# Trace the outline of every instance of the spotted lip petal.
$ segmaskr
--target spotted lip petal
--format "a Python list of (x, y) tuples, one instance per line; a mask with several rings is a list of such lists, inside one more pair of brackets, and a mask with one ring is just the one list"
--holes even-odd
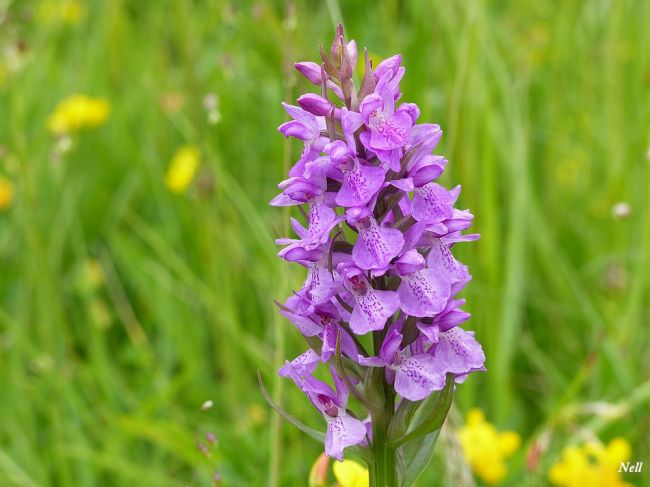
[(306, 281), (303, 288), (311, 300), (313, 304), (319, 304), (327, 302), (333, 296), (337, 293), (341, 286), (337, 279), (338, 275), (332, 275), (328, 268), (327, 254), (323, 254), (323, 258), (316, 262), (311, 263)]
[(344, 220), (344, 217), (338, 216), (335, 211), (321, 202), (310, 205), (309, 221), (309, 225), (305, 241), (305, 249), (310, 250), (324, 243), (329, 239), (329, 235), (331, 231), (339, 222)]
[(357, 228), (359, 232), (359, 237), (353, 248), (352, 257), (356, 265), (360, 268), (366, 270), (381, 270), (386, 269), (392, 259), (398, 255), (404, 246), (404, 238), (402, 232), (397, 229), (380, 227), (372, 216), (369, 216), (357, 223)]
[(379, 190), (384, 182), (385, 172), (381, 167), (368, 166), (360, 163), (358, 159), (354, 159), (339, 168), (343, 174), (344, 182), (335, 199), (336, 204), (345, 207), (351, 207), (362, 206), (368, 203)]
[(398, 110), (392, 117), (383, 119), (375, 123), (370, 126), (371, 136), (370, 135), (369, 145), (371, 149), (386, 151), (400, 148), (408, 141), (413, 123), (409, 114)]
[(481, 346), (476, 340), (473, 333), (466, 331), (459, 327), (455, 327), (447, 331), (440, 333), (438, 342), (435, 349), (435, 357), (443, 363), (448, 372), (459, 374), (467, 373), (471, 371), (480, 369), (484, 366), (485, 356)]
[(340, 411), (336, 417), (331, 418), (326, 415), (327, 423), (327, 431), (325, 443), (325, 453), (329, 456), (341, 461), (343, 460), (343, 452), (344, 448), (361, 443), (366, 437), (366, 426), (359, 420), (352, 417), (344, 411)]
[(421, 354), (413, 356), (407, 357), (402, 357), (391, 367), (396, 371), (395, 378), (395, 390), (401, 396), (411, 401), (416, 401), (424, 399), (434, 391), (443, 389), (445, 385), (445, 373), (439, 362), (433, 357), (427, 354)]
[(412, 215), (416, 220), (428, 223), (434, 223), (441, 222), (452, 217), (453, 211), (453, 205), (456, 200), (453, 193), (435, 183), (428, 183), (421, 187), (416, 189), (414, 194), (412, 206)]
[(404, 313), (416, 317), (423, 317), (432, 316), (438, 313), (444, 309), (449, 299), (451, 290), (449, 281), (445, 275), (440, 273), (433, 269), (424, 269), (402, 276), (402, 281), (398, 290), (401, 307)]
[(356, 303), (351, 315), (349, 324), (353, 332), (360, 335), (366, 334), (370, 331), (378, 330), (383, 328), (388, 318), (393, 315), (399, 306), (399, 299), (396, 292), (390, 291), (385, 291), (369, 289), (365, 295), (356, 295), (353, 293)]

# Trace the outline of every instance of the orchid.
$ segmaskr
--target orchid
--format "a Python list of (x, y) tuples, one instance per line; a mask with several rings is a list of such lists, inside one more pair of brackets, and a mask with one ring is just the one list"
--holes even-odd
[[(280, 375), (292, 379), (325, 420), (326, 434), (319, 436), (272, 402), (284, 416), (309, 433), (324, 440), (325, 454), (341, 461), (347, 449), (367, 462), (372, 486), (409, 485), (423, 468), (408, 467), (411, 459), (401, 446), (439, 430), (446, 416), (455, 387), (475, 371), (485, 370), (483, 349), (472, 332), (460, 328), (471, 316), (460, 308), (466, 303), (456, 295), (472, 280), (467, 268), (453, 254), (454, 244), (478, 239), (478, 235), (462, 233), (470, 227), (473, 216), (468, 210), (455, 208), (462, 188), (447, 189), (437, 182), (449, 161), (433, 153), (443, 133), (438, 125), (417, 122), (421, 112), (414, 103), (401, 103), (400, 83), (406, 71), (399, 55), (388, 58), (373, 69), (365, 50), (362, 83), (357, 90), (352, 74), (358, 55), (355, 41), (346, 41), (340, 25), (329, 53), (321, 49), (322, 63), (297, 62), (296, 70), (321, 90), (298, 97), (296, 105), (282, 104), (292, 119), (279, 127), (281, 134), (302, 142), (302, 155), (279, 186), (280, 192), (269, 204), (300, 208), (303, 220), (290, 219), (295, 236), (279, 238), (276, 242), (283, 247), (278, 256), (308, 269), (303, 286), (278, 307), (305, 339), (310, 349), (281, 368)], [(409, 424), (416, 411), (432, 400), (427, 417), (417, 425)], [(320, 365), (332, 379), (330, 384), (314, 377)]]

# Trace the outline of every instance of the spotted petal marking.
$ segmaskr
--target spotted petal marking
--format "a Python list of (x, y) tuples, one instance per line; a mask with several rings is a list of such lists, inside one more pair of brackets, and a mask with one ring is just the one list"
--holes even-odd
[(384, 181), (385, 171), (380, 167), (368, 166), (362, 165), (357, 159), (342, 165), (340, 168), (343, 174), (344, 180), (343, 184), (336, 197), (336, 203), (341, 206), (346, 207), (365, 206), (381, 187)]
[(396, 371), (395, 382), (395, 389), (398, 394), (407, 399), (413, 401), (417, 401), (423, 399), (436, 390), (441, 390), (445, 384), (445, 373), (434, 358), (426, 354), (422, 354), (408, 357), (402, 357), (393, 364), (392, 368)]
[(361, 421), (348, 415), (343, 409), (340, 408), (336, 417), (332, 417), (325, 413), (324, 415), (327, 421), (327, 431), (325, 445), (325, 451), (327, 455), (341, 461), (343, 460), (343, 449), (362, 442), (366, 435), (366, 428)]
[(444, 309), (450, 296), (450, 284), (446, 277), (432, 269), (424, 269), (401, 277), (402, 281), (398, 291), (402, 310), (409, 315), (417, 317), (427, 317), (435, 315)]
[(438, 343), (435, 350), (435, 357), (439, 359), (445, 366), (449, 372), (460, 374), (466, 373), (483, 367), (485, 360), (485, 356), (481, 346), (476, 340), (473, 333), (466, 331), (459, 327), (455, 327), (447, 331), (440, 333)]
[(312, 250), (322, 243), (326, 242), (332, 229), (342, 218), (337, 216), (335, 211), (322, 203), (313, 203), (310, 205), (309, 220), (309, 226), (305, 240), (305, 244), (304, 248), (307, 250)]
[(398, 255), (404, 244), (404, 238), (402, 232), (397, 229), (387, 228), (380, 227), (374, 218), (368, 217), (358, 224), (359, 237), (353, 248), (352, 256), (355, 263), (358, 267), (365, 270), (378, 269), (383, 269), (389, 264), (392, 259)]
[(415, 190), (414, 195), (412, 209), (412, 215), (416, 220), (431, 224), (441, 222), (452, 217), (454, 199), (450, 192), (441, 186), (435, 183), (429, 183)]
[(355, 291), (352, 291), (356, 304), (352, 312), (349, 323), (354, 333), (362, 335), (374, 330), (382, 329), (387, 320), (397, 309), (399, 305), (399, 299), (396, 292), (390, 291), (381, 291), (368, 288), (363, 294)]

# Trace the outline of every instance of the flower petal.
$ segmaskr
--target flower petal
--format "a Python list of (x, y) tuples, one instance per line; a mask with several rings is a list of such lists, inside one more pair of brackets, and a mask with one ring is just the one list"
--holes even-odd
[(381, 329), (384, 325), (389, 317), (396, 311), (399, 306), (399, 299), (396, 292), (390, 291), (380, 291), (369, 288), (364, 295), (357, 294), (353, 293), (356, 303), (350, 318), (349, 324), (353, 332), (360, 335), (366, 334), (370, 331)]
[(352, 257), (356, 265), (362, 269), (367, 270), (381, 270), (386, 268), (392, 259), (398, 255), (404, 246), (404, 238), (402, 232), (397, 229), (380, 227), (373, 217), (368, 217), (356, 225), (359, 231), (359, 236), (353, 248)]
[(433, 269), (424, 269), (413, 273), (402, 276), (402, 281), (398, 291), (402, 310), (409, 315), (417, 317), (427, 317), (435, 315), (444, 309), (450, 296), (450, 284), (446, 276), (438, 271)]
[(415, 190), (413, 199), (412, 210), (412, 216), (417, 220), (430, 224), (440, 222), (452, 217), (453, 211), (453, 205), (455, 201), (454, 195), (441, 186), (435, 183), (429, 183)]
[(442, 364), (447, 371), (456, 374), (463, 374), (475, 370), (480, 369), (484, 366), (485, 356), (482, 348), (475, 338), (473, 332), (469, 332), (464, 330), (459, 327), (455, 327), (447, 331), (440, 333), (438, 343), (435, 349), (435, 356)]
[(368, 166), (361, 164), (357, 159), (341, 166), (340, 168), (344, 176), (344, 182), (336, 197), (336, 204), (346, 207), (364, 206), (379, 190), (384, 182), (385, 172), (381, 167)]
[(352, 417), (343, 411), (339, 410), (339, 415), (334, 418), (326, 417), (328, 424), (325, 445), (325, 453), (329, 456), (341, 461), (343, 460), (343, 452), (344, 448), (361, 443), (366, 435), (366, 428), (360, 420)]
[(398, 394), (406, 399), (413, 401), (417, 401), (425, 398), (431, 394), (434, 390), (440, 390), (444, 388), (446, 379), (444, 369), (442, 369), (434, 358), (426, 354), (422, 354), (409, 357), (403, 357), (391, 367), (396, 371), (395, 384), (395, 389)]

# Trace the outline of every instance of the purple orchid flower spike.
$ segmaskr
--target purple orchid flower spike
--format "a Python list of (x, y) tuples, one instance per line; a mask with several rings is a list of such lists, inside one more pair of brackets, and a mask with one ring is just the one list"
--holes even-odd
[(355, 302), (349, 322), (351, 328), (354, 333), (362, 335), (374, 330), (382, 329), (389, 317), (393, 315), (399, 306), (399, 299), (396, 292), (391, 291), (377, 290), (373, 289), (361, 269), (349, 263), (343, 263), (338, 265), (338, 272), (342, 277), (345, 287), (351, 294)]
[(393, 376), (395, 390), (399, 395), (411, 401), (418, 401), (430, 395), (433, 391), (440, 390), (445, 386), (445, 371), (439, 360), (427, 353), (411, 354), (407, 347), (402, 349), (401, 345), (403, 338), (399, 325), (391, 327), (387, 334), (381, 347), (379, 357), (359, 357), (359, 362), (363, 365), (374, 367), (387, 367), (387, 373), (390, 371), (389, 377)]
[[(409, 463), (400, 445), (425, 435), (441, 425), (451, 403), (455, 385), (475, 371), (484, 370), (485, 355), (473, 333), (460, 328), (471, 316), (460, 308), (466, 303), (456, 295), (472, 280), (467, 267), (452, 255), (453, 244), (478, 239), (478, 235), (464, 234), (474, 219), (469, 210), (456, 208), (461, 186), (448, 190), (437, 182), (449, 162), (443, 156), (432, 154), (443, 134), (439, 125), (419, 122), (420, 110), (415, 103), (401, 102), (400, 83), (405, 73), (400, 54), (384, 59), (374, 69), (366, 49), (361, 76), (352, 75), (358, 59), (357, 43), (346, 40), (340, 25), (329, 49), (320, 48), (321, 62), (297, 62), (296, 69), (319, 88), (318, 93), (306, 93), (297, 99), (298, 106), (283, 104), (292, 119), (279, 127), (281, 134), (301, 140), (302, 152), (270, 204), (274, 206), (299, 206), (301, 217), (290, 219), (296, 238), (278, 238), (279, 256), (306, 268), (306, 281), (280, 306), (280, 311), (305, 338), (311, 349), (281, 368), (280, 375), (291, 378), (326, 419), (325, 453), (342, 461), (344, 449), (350, 447), (371, 465), (370, 486), (394, 485), (405, 473), (395, 471)], [(407, 424), (422, 400), (439, 390), (434, 412), (418, 411), (432, 416), (417, 424)], [(313, 377), (319, 365), (327, 364), (335, 388)], [(295, 419), (294, 424), (316, 437), (315, 433)], [(356, 398), (349, 410), (348, 393)], [(274, 405), (289, 421), (293, 419)], [(397, 451), (405, 462), (397, 462)]]

